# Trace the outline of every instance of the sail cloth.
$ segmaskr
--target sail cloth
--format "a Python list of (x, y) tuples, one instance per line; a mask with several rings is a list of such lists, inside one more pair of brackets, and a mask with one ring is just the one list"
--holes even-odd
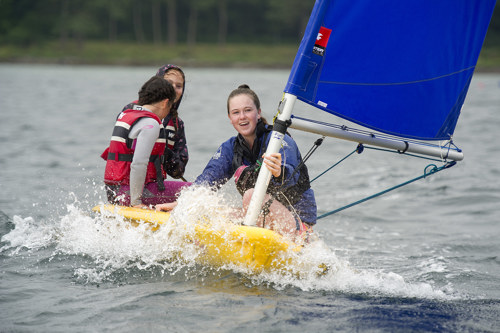
[(317, 0), (293, 65), (285, 90), (302, 101), (370, 129), (397, 136), (422, 140), (447, 140), (452, 136), (468, 89), (495, 5), (496, 0), (385, 0), (381, 1), (365, 0)]

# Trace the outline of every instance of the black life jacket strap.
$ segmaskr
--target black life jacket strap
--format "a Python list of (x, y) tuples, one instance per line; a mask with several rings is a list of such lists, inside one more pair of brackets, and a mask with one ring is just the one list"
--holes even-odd
[(133, 154), (126, 154), (112, 153), (108, 153), (107, 160), (111, 160), (128, 162), (132, 162), (133, 156)]
[[(156, 178), (158, 189), (162, 193), (165, 189), (164, 180), (162, 172), (162, 159), (163, 155), (152, 155), (151, 157), (150, 155), (150, 162), (154, 163), (156, 171)], [(154, 161), (151, 161), (152, 157)]]

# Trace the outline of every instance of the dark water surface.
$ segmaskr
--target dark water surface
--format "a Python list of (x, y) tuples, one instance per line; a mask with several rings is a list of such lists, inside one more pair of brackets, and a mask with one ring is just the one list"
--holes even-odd
[[(474, 77), (453, 141), (464, 150), (465, 159), (455, 167), (363, 204), (319, 220), (315, 229), (320, 240), (303, 254), (308, 262), (327, 262), (333, 268), (321, 278), (303, 268), (301, 278), (285, 273), (250, 275), (243, 270), (202, 268), (188, 259), (197, 257), (164, 228), (154, 233), (144, 228), (129, 229), (124, 222), (107, 220), (90, 214), (91, 207), (105, 200), (102, 185), (104, 162), (98, 157), (108, 143), (114, 119), (121, 107), (136, 97), (137, 90), (157, 69), (148, 67), (89, 67), (16, 65), (0, 64), (0, 99), (3, 119), (0, 123), (0, 332), (199, 332), (295, 332), (352, 331), (373, 332), (499, 332), (500, 322), (500, 150), (495, 138), (500, 126), (500, 74), (478, 74)], [(234, 134), (225, 109), (227, 94), (240, 83), (248, 83), (261, 97), (263, 113), (270, 120), (274, 115), (289, 73), (277, 70), (187, 69), (187, 91), (179, 112), (185, 122), (190, 155), (186, 178), (193, 181), (222, 141)], [(422, 174), (429, 161), (368, 150), (355, 155), (314, 182), (320, 215)], [(355, 144), (327, 138), (307, 164), (313, 178), (354, 150)], [(217, 219), (221, 205), (234, 206), (238, 198), (232, 183), (217, 195), (200, 191), (184, 206), (184, 212), (202, 211)], [(290, 130), (304, 155), (318, 136)], [(300, 104), (295, 113), (309, 118), (314, 111)], [(321, 120), (336, 121), (331, 115), (319, 114)], [(182, 250), (188, 261), (176, 256)]]

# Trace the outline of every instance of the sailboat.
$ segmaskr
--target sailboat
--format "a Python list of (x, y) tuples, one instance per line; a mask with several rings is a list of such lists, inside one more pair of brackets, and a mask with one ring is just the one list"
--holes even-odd
[[(267, 153), (279, 152), (286, 131), (290, 128), (396, 151), (405, 154), (416, 154), (438, 158), (446, 168), (464, 159), (463, 152), (453, 143), (453, 134), (469, 87), (495, 4), (495, 0), (472, 1), (468, 0), (357, 1), (347, 0), (317, 0), (313, 9), (289, 76), (267, 149)], [(255, 226), (271, 176), (268, 168), (260, 168), (254, 192), (243, 225), (231, 226), (229, 234), (210, 228), (208, 221), (201, 221), (189, 241), (199, 243), (205, 251), (204, 262), (213, 265), (233, 264), (248, 267), (255, 271), (279, 269), (289, 266), (292, 257), (286, 255), (300, 253), (301, 247), (286, 240), (272, 231)], [(149, 222), (156, 226), (169, 222), (169, 213), (106, 205), (94, 207), (97, 211), (114, 213), (135, 221)], [(363, 130), (293, 116), (294, 105), (299, 102), (312, 106), (319, 112), (326, 112), (359, 125)], [(325, 268), (320, 266), (316, 268), (320, 274)]]
[[(446, 164), (437, 171), (448, 168), (464, 158), (463, 152), (453, 143), (453, 135), (476, 65), (495, 5), (495, 0), (478, 1), (458, 0), (433, 1), (429, 0), (397, 1), (383, 1), (317, 0), (312, 11), (305, 33), (296, 56), (287, 82), (267, 153), (278, 152), (288, 127), (304, 131), (405, 153), (411, 153), (438, 158)], [(303, 102), (317, 110), (326, 112), (361, 126), (363, 130), (293, 116), (293, 108), (297, 101)], [(261, 168), (245, 220), (245, 225), (255, 225), (271, 175), (267, 168)]]

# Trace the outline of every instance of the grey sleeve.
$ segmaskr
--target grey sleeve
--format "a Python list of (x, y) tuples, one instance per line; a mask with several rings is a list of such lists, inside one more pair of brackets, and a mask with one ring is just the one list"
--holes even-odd
[(158, 138), (160, 129), (160, 124), (152, 118), (146, 117), (148, 118), (141, 118), (131, 129), (128, 138), (135, 139), (133, 144), (135, 147), (133, 159), (131, 164), (130, 177), (130, 205), (132, 206), (142, 204), (141, 198), (146, 177), (147, 167), (152, 150), (155, 143)]

